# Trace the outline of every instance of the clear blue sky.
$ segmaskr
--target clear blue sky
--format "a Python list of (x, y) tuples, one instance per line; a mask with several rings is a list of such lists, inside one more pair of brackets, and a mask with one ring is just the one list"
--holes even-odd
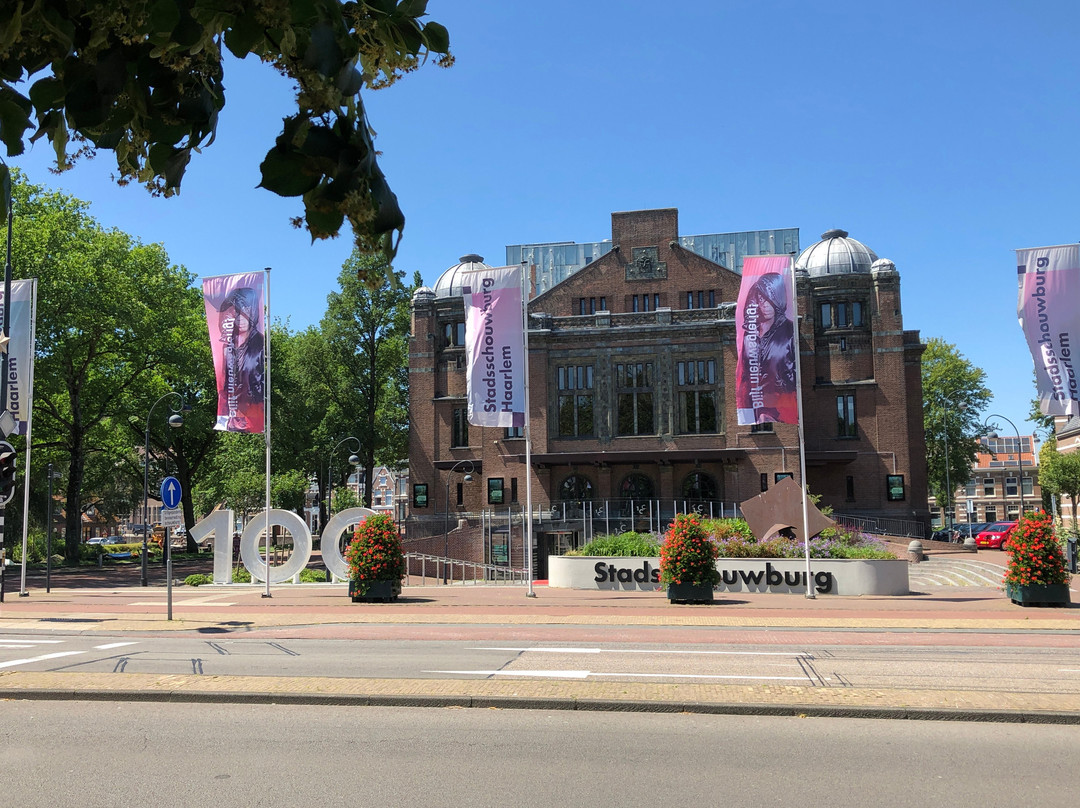
[[(1080, 7), (1074, 2), (773, 2), (769, 0), (689, 0), (669, 4), (628, 0), (509, 2), (504, 0), (430, 0), (429, 17), (448, 26), (457, 65), (446, 71), (430, 65), (367, 99), (384, 167), (408, 220), (396, 267), (431, 283), (462, 254), (476, 252), (501, 265), (506, 244), (562, 240), (591, 241), (609, 237), (611, 211), (677, 206), (683, 235), (798, 226), (804, 248), (838, 226), (896, 264), (902, 279), (905, 327), (947, 340), (987, 373), (995, 398), (990, 410), (1012, 419), (1023, 433), (1032, 392), (1031, 361), (1016, 319), (1015, 248), (1080, 240), (1076, 195), (1080, 172), (1077, 35)], [(11, 161), (39, 181), (88, 200), (99, 221), (165, 246), (171, 258), (199, 276), (272, 267), (272, 314), (298, 328), (317, 321), (351, 246), (350, 237), (311, 246), (306, 233), (289, 227), (299, 205), (257, 189), (259, 164), (289, 110), (291, 87), (271, 69), (250, 60), (227, 64), (227, 99), (216, 143), (193, 160), (178, 198), (154, 199), (139, 187), (116, 188), (108, 154), (59, 177), (47, 174), (48, 144)]]

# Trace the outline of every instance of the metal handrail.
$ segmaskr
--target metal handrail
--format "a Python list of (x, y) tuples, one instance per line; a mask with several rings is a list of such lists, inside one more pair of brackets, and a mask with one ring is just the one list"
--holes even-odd
[[(438, 582), (451, 583), (455, 582), (454, 567), (459, 564), (461, 568), (461, 584), (526, 584), (528, 579), (526, 568), (516, 568), (444, 557), (421, 553), (410, 552), (406, 554), (406, 563), (405, 586), (412, 585), (411, 580), (414, 575), (420, 575), (421, 585), (425, 585), (429, 577)], [(420, 573), (413, 573), (413, 562), (420, 562)], [(429, 561), (432, 566), (431, 575), (427, 574)], [(471, 570), (471, 581), (467, 573)]]

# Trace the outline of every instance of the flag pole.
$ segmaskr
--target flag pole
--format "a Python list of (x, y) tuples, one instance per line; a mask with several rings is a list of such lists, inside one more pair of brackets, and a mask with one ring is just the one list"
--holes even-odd
[(529, 378), (530, 374), (529, 356), (528, 285), (526, 278), (526, 262), (521, 263), (521, 288), (524, 359), (524, 403), (525, 415), (524, 424), (525, 446), (525, 461), (526, 511), (524, 537), (528, 587), (526, 597), (536, 597), (533, 585), (533, 542), (531, 464), (531, 436), (530, 423), (531, 419)]
[[(36, 318), (37, 296), (37, 278), (32, 281), (29, 329), (29, 364), (28, 383), (29, 395), (27, 405), (26, 459), (22, 541), (21, 579), (19, 597), (27, 597), (29, 593), (26, 587), (29, 504), (33, 399), (34, 374), (36, 347)], [(46, 529), (51, 530), (51, 523)]]
[(816, 599), (813, 591), (810, 564), (808, 513), (808, 486), (806, 480), (804, 422), (801, 372), (800, 321), (794, 260), (791, 256), (790, 264), (792, 303), (794, 307), (795, 325), (794, 343), (798, 431), (800, 478), (802, 493), (802, 534), (804, 545), (806, 568), (806, 599)]
[(266, 589), (262, 597), (271, 599), (270, 580), (271, 530), (271, 339), (270, 316), (270, 266), (263, 269), (265, 274), (264, 342), (265, 362), (264, 406), (265, 461), (265, 537)]

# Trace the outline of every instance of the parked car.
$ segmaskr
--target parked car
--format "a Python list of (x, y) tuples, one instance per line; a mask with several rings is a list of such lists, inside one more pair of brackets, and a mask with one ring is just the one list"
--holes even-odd
[(933, 532), (930, 537), (931, 541), (953, 542), (957, 541), (958, 531), (954, 528), (950, 528), (948, 529), (940, 529)]
[(969, 537), (975, 538), (981, 532), (989, 527), (992, 523), (987, 522), (983, 523), (967, 523), (957, 524), (956, 528), (959, 535), (958, 539), (961, 543)]
[(985, 547), (1006, 550), (1009, 538), (1012, 532), (1017, 527), (1017, 522), (1013, 521), (1006, 521), (993, 523), (979, 533), (976, 538), (976, 543), (977, 547)]

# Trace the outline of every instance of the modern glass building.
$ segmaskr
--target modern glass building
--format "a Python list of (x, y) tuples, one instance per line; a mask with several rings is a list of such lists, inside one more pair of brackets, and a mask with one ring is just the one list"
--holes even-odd
[[(799, 254), (799, 228), (788, 228), (678, 237), (678, 241), (683, 248), (741, 274), (744, 256), (750, 255)], [(515, 245), (506, 246), (506, 266), (526, 262), (537, 267), (535, 294), (546, 292), (578, 270), (609, 252), (613, 246), (610, 238), (601, 241), (588, 243), (561, 242)]]

